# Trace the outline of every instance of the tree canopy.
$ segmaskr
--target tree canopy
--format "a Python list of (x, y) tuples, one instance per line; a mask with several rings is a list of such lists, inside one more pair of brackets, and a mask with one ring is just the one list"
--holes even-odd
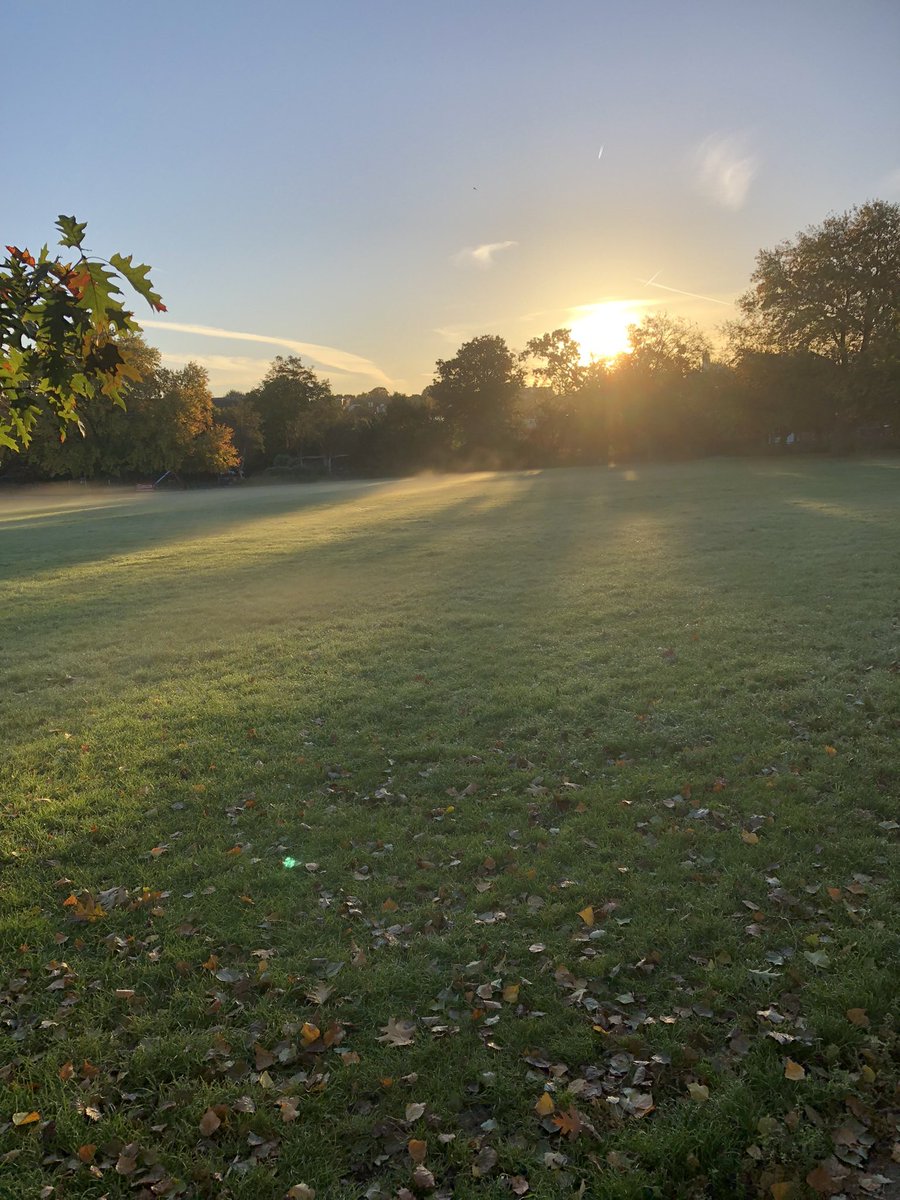
[(444, 423), (452, 449), (462, 455), (480, 455), (502, 451), (508, 438), (513, 407), (524, 382), (524, 373), (515, 355), (499, 335), (481, 335), (463, 344), (452, 359), (437, 361), (435, 379), (428, 390)]
[(153, 289), (147, 265), (135, 264), (131, 255), (113, 254), (108, 261), (92, 256), (84, 247), (86, 224), (61, 214), (57, 221), (60, 247), (75, 254), (51, 257), (46, 244), (36, 258), (27, 250), (8, 244), (6, 257), (0, 263), (0, 446), (16, 451), (26, 447), (42, 410), (51, 413), (63, 439), (69, 423), (79, 423), (80, 406), (98, 395), (122, 407), (125, 385), (141, 376), (122, 336), (140, 331), (132, 313), (124, 307), (119, 283), (122, 278), (158, 312), (166, 311), (160, 296)]

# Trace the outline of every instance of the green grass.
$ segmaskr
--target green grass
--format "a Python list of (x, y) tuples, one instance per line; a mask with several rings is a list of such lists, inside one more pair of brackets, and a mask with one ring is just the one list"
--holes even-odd
[[(897, 605), (900, 462), (787, 461), (562, 471), (160, 495), (59, 490), (2, 497), (0, 528), (3, 766), (0, 835), (0, 1196), (278, 1198), (303, 1181), (324, 1197), (394, 1196), (414, 1183), (408, 1140), (423, 1141), (440, 1196), (509, 1197), (521, 1176), (539, 1196), (672, 1197), (810, 1195), (805, 1175), (835, 1151), (831, 1132), (855, 1119), (864, 1133), (839, 1152), (871, 1171), (889, 1171), (896, 948), (891, 919), (899, 784)], [(378, 1041), (390, 1020), (413, 1022), (411, 1045)], [(565, 1134), (552, 1119), (565, 1111), (583, 1126)], [(199, 1124), (211, 1107), (221, 1124), (205, 1137)], [(554, 1107), (543, 1119), (533, 1107), (547, 1088)], [(788, 1058), (804, 1067), (804, 1079), (785, 1078)]]

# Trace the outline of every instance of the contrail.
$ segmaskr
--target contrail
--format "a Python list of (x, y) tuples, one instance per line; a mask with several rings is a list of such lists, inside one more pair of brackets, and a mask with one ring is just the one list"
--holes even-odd
[(140, 324), (152, 328), (229, 340), (239, 340), (272, 345), (286, 348), (300, 355), (304, 355), (325, 366), (344, 373), (367, 376), (377, 379), (385, 386), (392, 388), (391, 381), (382, 370), (369, 360), (355, 354), (332, 347), (266, 335), (153, 319), (143, 319)]
[(711, 297), (671, 287), (654, 282), (660, 273), (658, 270), (651, 279), (647, 280), (638, 279), (638, 281), (645, 286), (651, 286), (677, 294), (699, 299), (709, 302), (731, 307), (732, 303), (724, 301)]

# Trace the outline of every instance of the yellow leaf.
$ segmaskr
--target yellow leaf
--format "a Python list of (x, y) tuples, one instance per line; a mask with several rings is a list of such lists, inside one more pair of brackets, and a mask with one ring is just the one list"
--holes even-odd
[(785, 1062), (784, 1073), (785, 1078), (794, 1081), (798, 1081), (804, 1079), (806, 1075), (805, 1067), (788, 1057)]
[(317, 1040), (321, 1035), (320, 1029), (315, 1025), (305, 1021), (300, 1032), (305, 1045), (309, 1045)]
[(750, 845), (758, 844), (760, 839), (756, 833), (748, 830), (741, 830), (741, 838), (744, 843)]
[(392, 898), (388, 898), (382, 903), (381, 910), (384, 912), (392, 912), (397, 910), (399, 906)]
[(555, 1104), (551, 1096), (545, 1090), (534, 1106), (535, 1112), (542, 1117), (547, 1116), (555, 1111)]
[(771, 1185), (770, 1189), (774, 1200), (788, 1200), (794, 1193), (794, 1185), (790, 1182), (779, 1182)]
[(594, 922), (594, 912), (593, 907), (590, 905), (579, 911), (577, 915), (580, 917), (587, 926), (593, 926)]
[(688, 1083), (688, 1090), (690, 1095), (693, 1100), (700, 1102), (708, 1101), (709, 1097), (709, 1087), (694, 1082)]
[(829, 745), (824, 746), (825, 752), (828, 756), (834, 756), (838, 753), (836, 747)]
[(17, 1127), (26, 1125), (40, 1121), (41, 1117), (39, 1111), (30, 1111), (28, 1112), (15, 1112), (12, 1116), (12, 1124)]
[(852, 1008), (847, 1010), (846, 1015), (848, 1020), (855, 1025), (859, 1027), (868, 1027), (870, 1023), (866, 1010), (863, 1008)]
[(508, 984), (503, 988), (502, 995), (504, 1002), (511, 1003), (516, 1003), (518, 999), (520, 984)]

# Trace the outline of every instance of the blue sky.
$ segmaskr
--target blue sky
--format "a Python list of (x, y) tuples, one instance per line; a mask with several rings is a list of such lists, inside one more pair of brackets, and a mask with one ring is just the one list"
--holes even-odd
[(734, 313), (730, 303), (748, 284), (756, 252), (866, 198), (900, 200), (900, 6), (893, 0), (783, 0), (779, 3), (568, 0), (329, 0), (323, 3), (211, 0), (126, 4), (92, 0), (6, 0), (0, 13), (5, 75), (0, 102), (8, 158), (0, 207), (3, 241), (36, 247), (50, 238), (60, 211), (88, 221), (89, 243), (100, 254), (120, 250), (150, 264), (169, 311), (145, 330), (171, 366), (193, 359), (207, 366), (215, 393), (254, 385), (276, 353), (298, 352), (344, 393), (382, 384), (415, 393), (431, 380), (435, 362), (478, 333), (500, 333), (517, 349), (536, 334), (573, 322), (596, 353), (610, 352), (628, 321), (662, 308), (711, 328)]

